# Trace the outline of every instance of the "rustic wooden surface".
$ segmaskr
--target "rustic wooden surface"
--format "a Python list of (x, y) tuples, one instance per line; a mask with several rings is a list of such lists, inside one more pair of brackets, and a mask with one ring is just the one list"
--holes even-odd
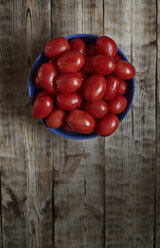
[[(0, 186), (0, 247), (20, 248), (24, 247), (87, 248), (145, 248), (160, 247), (160, 112), (160, 25), (160, 0), (62, 0), (0, 0)], [(31, 107), (27, 92), (27, 81), (32, 63), (42, 50), (46, 42), (52, 37), (61, 35), (65, 36), (73, 33), (91, 33), (99, 35), (105, 34), (114, 38), (119, 46), (133, 63), (136, 68), (136, 92), (133, 106), (127, 117), (120, 126), (119, 131), (108, 139), (98, 138), (87, 141), (73, 141), (61, 138), (51, 133), (31, 117)]]
[(156, 149), (157, 147), (156, 153), (157, 151), (156, 158), (156, 171), (155, 175), (156, 183), (156, 191), (155, 212), (155, 243), (156, 247), (160, 247), (160, 0), (158, 0), (157, 3), (157, 33), (156, 31), (157, 39), (157, 66), (156, 77), (157, 75), (156, 82), (156, 105), (157, 103), (156, 110), (156, 131), (157, 129), (156, 136)]
[[(53, 144), (54, 148), (54, 193), (55, 199), (54, 203), (55, 211), (54, 216), (55, 220), (54, 225), (54, 231), (55, 247), (73, 248), (81, 246), (84, 247), (103, 247), (103, 234), (104, 212), (104, 205), (103, 207), (104, 198), (104, 139), (99, 138), (92, 141), (76, 141), (63, 139), (56, 136), (54, 136)], [(92, 1), (66, 1), (60, 0), (53, 2), (53, 15), (52, 35), (55, 36), (65, 35), (75, 33), (92, 33), (99, 34), (103, 33), (103, 0), (98, 0), (94, 1), (94, 6)]]
[[(106, 159), (106, 181), (106, 189), (105, 197), (106, 205), (105, 209), (106, 237), (106, 247), (153, 247), (154, 243), (154, 201), (155, 179), (156, 137), (156, 111), (155, 94), (156, 84), (155, 80), (156, 74), (156, 1), (128, 1), (124, 0), (115, 8), (115, 1), (105, 1), (105, 33), (115, 38), (119, 46), (128, 56), (136, 68), (137, 73), (136, 78), (136, 89), (134, 103), (132, 109), (127, 117), (123, 122), (118, 133), (112, 137), (106, 140), (106, 147), (105, 151)], [(108, 28), (109, 19), (111, 23)]]

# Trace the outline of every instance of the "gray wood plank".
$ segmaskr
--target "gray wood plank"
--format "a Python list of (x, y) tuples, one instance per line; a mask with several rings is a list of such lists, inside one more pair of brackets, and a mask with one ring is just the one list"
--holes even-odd
[(0, 48), (0, 72), (1, 76), (0, 81), (0, 131), (0, 161), (2, 176), (2, 209), (3, 243), (4, 247), (20, 248), (25, 247), (53, 247), (52, 226), (52, 152), (51, 135), (40, 123), (35, 121), (31, 115), (31, 105), (28, 98), (27, 87), (28, 76), (34, 60), (43, 49), (46, 42), (50, 37), (51, 16), (50, 13), (50, 0), (40, 1), (41, 0), (32, 1), (17, 1), (1, 1), (0, 16), (1, 21), (0, 38), (1, 45)]
[[(54, 225), (55, 241), (55, 247), (59, 248), (63, 247), (64, 248), (86, 247), (101, 248), (104, 244), (104, 232), (103, 228), (104, 216), (104, 139), (100, 138), (86, 141), (76, 141), (60, 138), (55, 135), (53, 136), (54, 158), (54, 188), (55, 210), (55, 221)], [(69, 0), (61, 0), (57, 1), (53, 1), (53, 32), (53, 36), (67, 35), (77, 33), (84, 33), (103, 34), (103, 1), (99, 0), (88, 1), (81, 1), (77, 0), (73, 1)]]
[(111, 137), (105, 139), (105, 153), (106, 159), (105, 182), (105, 225), (106, 229), (105, 236), (105, 247), (121, 247), (126, 248), (131, 247), (145, 247), (149, 248), (153, 247), (154, 225), (154, 177), (156, 148), (155, 146), (156, 138), (155, 99), (155, 82), (156, 60), (156, 1), (146, 1), (142, 0), (138, 1), (132, 1), (122, 0), (116, 1), (104, 0), (104, 12), (105, 34), (111, 36), (117, 41), (118, 45), (131, 60), (135, 67), (137, 72), (136, 77), (136, 89), (133, 107), (129, 114), (120, 126), (118, 131)]
[(157, 106), (156, 110), (157, 120), (157, 153), (156, 164), (157, 168), (156, 173), (156, 204), (155, 208), (156, 212), (155, 219), (155, 246), (156, 248), (160, 247), (160, 0), (158, 0), (157, 3), (157, 93), (156, 91), (157, 96), (156, 100)]
[(1, 168), (0, 170), (0, 248), (3, 248), (3, 239), (2, 224), (2, 206), (1, 191)]

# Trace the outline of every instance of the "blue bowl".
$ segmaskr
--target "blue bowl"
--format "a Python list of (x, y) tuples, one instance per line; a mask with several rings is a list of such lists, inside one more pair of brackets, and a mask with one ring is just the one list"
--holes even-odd
[[(28, 86), (29, 97), (31, 101), (32, 105), (33, 105), (36, 93), (40, 90), (34, 85), (34, 79), (37, 72), (41, 65), (49, 61), (49, 59), (44, 55), (43, 51), (36, 59), (31, 69)], [(47, 127), (46, 123), (45, 118), (40, 120), (42, 124), (46, 126), (49, 130), (60, 136), (67, 138), (79, 140), (94, 138), (98, 136), (97, 134), (81, 134), (74, 132), (68, 132), (62, 129), (63, 128), (52, 129)], [(135, 90), (135, 80), (134, 78), (130, 80), (127, 80), (128, 88), (128, 89), (125, 95), (127, 99), (128, 102), (126, 110), (122, 113), (118, 115), (117, 115), (120, 121), (120, 122), (125, 118), (129, 111), (131, 107), (133, 101)], [(93, 43), (94, 41), (95, 43), (98, 38), (98, 36), (89, 34), (74, 34), (76, 35), (71, 35), (66, 37), (68, 41), (69, 41), (74, 38), (80, 38), (84, 40), (86, 44)], [(128, 61), (127, 57), (126, 57), (122, 51), (118, 48), (118, 55), (124, 60)]]

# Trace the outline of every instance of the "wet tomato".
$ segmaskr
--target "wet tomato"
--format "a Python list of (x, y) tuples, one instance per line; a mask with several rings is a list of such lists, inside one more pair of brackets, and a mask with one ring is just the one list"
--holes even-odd
[(86, 50), (87, 48), (85, 43), (82, 39), (78, 38), (71, 40), (70, 45), (72, 51), (75, 51), (79, 52), (85, 56), (86, 54)]
[(80, 104), (77, 108), (77, 109), (81, 109), (84, 110), (85, 106), (85, 102), (83, 98), (82, 99), (82, 100)]
[(50, 94), (44, 90), (40, 90), (36, 95), (35, 97), (38, 98), (36, 97), (46, 96)]
[(116, 55), (117, 51), (117, 46), (115, 42), (110, 38), (106, 36), (102, 36), (98, 38), (96, 42), (96, 49), (98, 54), (105, 54), (105, 55), (114, 57)]
[(76, 73), (79, 77), (80, 75), (80, 77), (82, 81), (81, 87), (80, 87), (78, 91), (81, 95), (83, 93), (83, 89), (86, 81), (88, 77), (88, 76), (85, 72), (81, 70), (82, 71), (80, 71)]
[(93, 74), (95, 71), (92, 65), (91, 61), (93, 57), (94, 56), (86, 56), (85, 61), (85, 63), (83, 67), (83, 71), (88, 74)]
[(56, 81), (56, 87), (59, 92), (64, 93), (71, 93), (77, 90), (81, 87), (82, 82), (81, 77), (76, 74), (77, 73), (73, 73), (69, 72), (71, 73), (64, 73), (59, 76)]
[(133, 78), (135, 75), (135, 70), (134, 66), (130, 63), (126, 61), (121, 60), (121, 62), (120, 60), (117, 64), (116, 62), (116, 67), (114, 72), (114, 76), (115, 74), (119, 79), (126, 80)]
[(40, 68), (37, 73), (37, 78), (39, 79), (37, 79), (41, 86), (41, 88), (45, 89), (48, 92), (54, 92), (54, 83), (58, 75), (58, 72), (56, 68), (50, 63), (46, 63), (44, 64), (40, 67)]
[(53, 101), (51, 97), (49, 96), (42, 96), (37, 98), (36, 98), (34, 102), (32, 110), (32, 114), (35, 119), (40, 119), (45, 117), (49, 115), (53, 108)]
[(99, 54), (101, 55), (97, 55), (92, 58), (91, 62), (95, 71), (98, 73), (102, 74), (103, 75), (107, 75), (112, 73), (115, 69), (116, 65), (113, 57), (105, 55), (103, 55)]
[(36, 95), (36, 98), (43, 96), (50, 96), (54, 102), (55, 96), (53, 93), (49, 93), (44, 90), (40, 90)]
[(35, 86), (41, 89), (42, 88), (40, 82), (38, 75), (36, 75), (34, 81)]
[(101, 118), (108, 112), (108, 108), (107, 103), (103, 100), (101, 99), (100, 101), (93, 103), (86, 102), (85, 105), (85, 111), (92, 115), (95, 119)]
[(82, 98), (79, 93), (75, 92), (71, 93), (65, 94), (59, 94), (57, 97), (57, 105), (59, 109), (66, 110), (72, 110), (80, 106), (81, 102), (82, 102)]
[(57, 61), (56, 60), (52, 58), (53, 59), (50, 59), (48, 63), (54, 64), (53, 65), (57, 70), (58, 71)]
[(62, 129), (68, 132), (73, 132), (74, 130), (70, 127), (66, 121), (65, 121), (63, 125), (62, 124)]
[(120, 61), (121, 60), (123, 59), (117, 54), (116, 54), (114, 58), (114, 59), (116, 63)]
[(70, 50), (70, 46), (66, 38), (64, 37), (57, 37), (55, 38), (54, 38), (47, 43), (44, 50), (45, 55), (50, 58), (57, 58), (59, 57), (66, 52)]
[(118, 93), (120, 95), (124, 95), (127, 91), (128, 87), (126, 81), (122, 80), (120, 80), (119, 88)]
[(88, 77), (86, 73), (82, 70), (75, 73), (81, 78), (82, 82), (82, 83), (86, 82), (86, 81)]
[(90, 133), (94, 130), (95, 126), (95, 122), (92, 116), (86, 112), (82, 110), (75, 109), (70, 112), (67, 118), (67, 122), (72, 129), (77, 132), (82, 133)]
[(120, 83), (119, 79), (112, 75), (110, 75), (106, 77), (106, 89), (103, 99), (106, 100), (110, 100), (118, 94), (119, 87), (119, 83)]
[(127, 105), (127, 101), (126, 97), (121, 95), (116, 95), (118, 96), (115, 96), (112, 100), (108, 101), (108, 106), (109, 112), (115, 114), (119, 114), (121, 113), (126, 109)]
[(104, 77), (102, 75), (98, 74), (94, 74), (88, 78), (84, 86), (83, 93), (85, 99), (89, 102), (96, 102), (98, 101), (104, 96), (106, 88), (106, 81)]
[(85, 62), (84, 56), (80, 53), (75, 51), (72, 51), (68, 52), (63, 55), (57, 60), (57, 64), (59, 69), (61, 73), (66, 72), (78, 72), (83, 66)]
[(105, 137), (109, 136), (114, 133), (117, 129), (119, 125), (119, 120), (117, 116), (112, 114), (104, 116), (102, 119), (100, 119), (97, 125), (97, 131), (98, 135)]
[(67, 115), (65, 111), (58, 109), (56, 109), (52, 111), (46, 119), (46, 123), (48, 127), (53, 129), (58, 128), (63, 124), (65, 120)]

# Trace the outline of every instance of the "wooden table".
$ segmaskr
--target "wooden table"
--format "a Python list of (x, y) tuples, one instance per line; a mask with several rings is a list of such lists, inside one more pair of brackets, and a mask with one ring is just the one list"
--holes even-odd
[[(0, 220), (0, 247), (5, 248), (53, 247), (58, 248), (145, 248), (160, 247), (160, 128), (160, 0), (4, 0), (0, 0), (0, 175), (1, 191)], [(28, 96), (27, 83), (32, 63), (41, 52), (49, 38), (57, 36), (64, 36), (76, 33), (88, 33), (100, 35), (104, 34), (113, 37), (119, 46), (136, 67), (136, 91), (133, 107), (117, 132), (109, 138), (99, 138), (83, 141), (75, 141), (59, 137), (48, 131), (41, 123), (34, 120), (31, 115), (31, 106)]]

